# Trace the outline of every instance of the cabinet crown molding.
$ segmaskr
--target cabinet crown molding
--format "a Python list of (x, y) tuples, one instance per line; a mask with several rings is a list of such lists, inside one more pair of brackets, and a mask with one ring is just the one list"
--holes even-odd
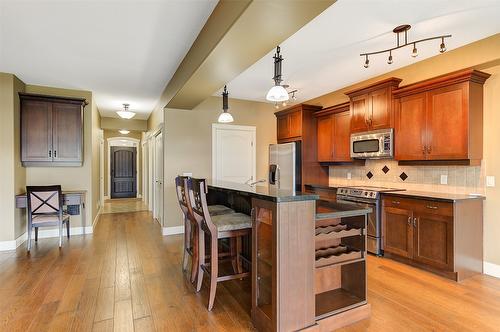
[(299, 104), (295, 105), (286, 109), (275, 112), (275, 116), (279, 116), (283, 115), (299, 110), (308, 110), (317, 111), (322, 109), (322, 106), (313, 105), (305, 104)]
[(338, 113), (349, 111), (350, 106), (350, 102), (348, 101), (343, 103), (324, 108), (314, 113), (314, 117), (315, 115), (316, 117), (326, 115)]
[(477, 83), (482, 85), (491, 75), (487, 73), (472, 69), (466, 69), (442, 75), (422, 81), (407, 85), (393, 90), (393, 96), (396, 98), (402, 97), (408, 95), (419, 93), (438, 88), (450, 85), (469, 81), (470, 82)]
[(85, 98), (75, 97), (68, 97), (58, 96), (39, 94), (27, 93), (23, 92), (19, 92), (19, 95), (20, 99), (25, 100), (44, 100), (50, 102), (59, 102), (64, 101), (62, 102), (68, 103), (77, 104), (85, 106), (89, 104), (87, 100)]
[(382, 88), (391, 86), (395, 88), (397, 88), (402, 80), (402, 79), (394, 77), (389, 77), (389, 78), (375, 82), (371, 84), (358, 88), (347, 91), (345, 93), (347, 96), (352, 97), (359, 95), (368, 93)]

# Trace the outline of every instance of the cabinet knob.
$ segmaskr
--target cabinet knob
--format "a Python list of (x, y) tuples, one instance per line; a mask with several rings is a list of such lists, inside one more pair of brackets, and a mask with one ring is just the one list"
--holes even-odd
[(399, 205), (400, 203), (400, 201), (392, 201), (393, 204)]
[(430, 154), (432, 150), (430, 145), (428, 146), (427, 147), (427, 153), (429, 153)]
[(417, 218), (414, 218), (413, 221), (413, 225), (416, 229), (417, 225)]
[(427, 147), (425, 146), (426, 145), (422, 146), (422, 153), (425, 154), (426, 154)]
[(57, 152), (58, 151), (54, 150), (54, 158), (58, 157), (57, 156)]
[(427, 205), (426, 207), (429, 209), (438, 209), (438, 207), (436, 206)]
[(49, 159), (51, 156), (51, 150), (49, 150), (48, 153)]
[(408, 225), (411, 226), (411, 222), (412, 218), (410, 215), (408, 218)]

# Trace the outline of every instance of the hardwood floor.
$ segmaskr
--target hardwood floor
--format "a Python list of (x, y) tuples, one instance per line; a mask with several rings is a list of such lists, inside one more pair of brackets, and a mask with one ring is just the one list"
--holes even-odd
[[(57, 239), (40, 239), (29, 257), (22, 245), (16, 252), (0, 253), (0, 331), (215, 331), (253, 331), (248, 312), (250, 308), (250, 288), (248, 280), (222, 283), (218, 288), (213, 312), (206, 311), (207, 288), (197, 295), (184, 278), (181, 271), (182, 235), (162, 237), (160, 226), (152, 220), (149, 212), (103, 214), (92, 236), (73, 236), (69, 241), (65, 241), (60, 251), (57, 246)], [(500, 280), (486, 276), (476, 276), (459, 284), (390, 260), (370, 256), (368, 260), (368, 299), (372, 306), (371, 318), (343, 329), (342, 331), (500, 331)]]
[(149, 209), (142, 199), (138, 198), (119, 198), (117, 199), (109, 199), (104, 201), (103, 207), (101, 211), (102, 214), (111, 213), (118, 213), (131, 212), (146, 211)]

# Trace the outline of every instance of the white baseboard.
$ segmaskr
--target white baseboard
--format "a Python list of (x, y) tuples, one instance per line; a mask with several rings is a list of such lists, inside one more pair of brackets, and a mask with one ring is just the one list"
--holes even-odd
[(495, 264), (484, 261), (483, 264), (483, 273), (497, 278), (500, 278), (500, 265)]
[(137, 198), (142, 198), (142, 194), (137, 194)]
[[(15, 240), (7, 241), (0, 241), (0, 251), (6, 251), (15, 250), (25, 242), (27, 241), (27, 234), (26, 232), (21, 235)], [(59, 236), (59, 229), (46, 229), (40, 228), (38, 235), (39, 239), (48, 238), (53, 238)], [(93, 233), (93, 226), (88, 226), (84, 227), (70, 227), (70, 235), (72, 236), (74, 235), (91, 234)], [(66, 233), (66, 228), (63, 228), (63, 237)], [(32, 238), (34, 240), (34, 233)]]
[(163, 227), (163, 236), (174, 235), (180, 234), (184, 234), (184, 226), (176, 226), (174, 227)]
[(103, 207), (101, 206), (98, 211), (95, 218), (94, 219), (91, 228), (92, 226), (92, 229), (96, 227), (97, 224), (100, 219), (100, 215)]

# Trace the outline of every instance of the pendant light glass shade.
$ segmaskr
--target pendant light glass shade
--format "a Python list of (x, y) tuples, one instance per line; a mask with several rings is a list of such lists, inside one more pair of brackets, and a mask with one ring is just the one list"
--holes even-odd
[(273, 102), (280, 102), (289, 100), (289, 95), (285, 88), (280, 85), (274, 85), (269, 91), (266, 96), (266, 99)]
[(234, 121), (233, 117), (228, 111), (229, 107), (228, 104), (228, 95), (227, 86), (224, 86), (224, 90), (222, 94), (223, 100), (223, 112), (219, 115), (218, 120), (219, 123), (230, 123)]
[(218, 120), (218, 122), (221, 123), (230, 123), (234, 121), (233, 116), (229, 113), (224, 111), (219, 115)]

